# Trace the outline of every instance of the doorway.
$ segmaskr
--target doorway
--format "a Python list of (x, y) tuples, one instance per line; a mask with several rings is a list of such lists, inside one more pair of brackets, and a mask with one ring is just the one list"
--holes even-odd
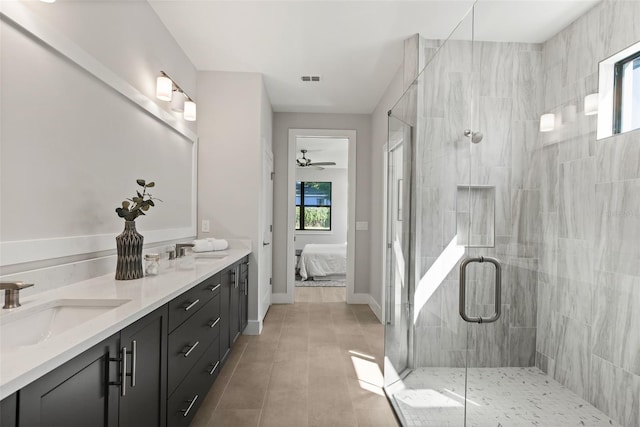
[[(355, 188), (356, 172), (355, 168), (356, 134), (353, 130), (299, 129), (290, 129), (288, 145), (287, 218), (287, 267), (286, 272), (287, 284), (286, 301), (294, 304), (296, 289), (296, 275), (307, 283), (299, 281), (298, 285), (337, 285), (341, 277), (346, 287), (346, 303), (354, 303), (355, 250)], [(301, 264), (300, 258), (318, 260), (324, 264), (308, 268), (309, 264)], [(343, 268), (338, 267), (343, 262)], [(296, 269), (300, 264), (302, 269)]]

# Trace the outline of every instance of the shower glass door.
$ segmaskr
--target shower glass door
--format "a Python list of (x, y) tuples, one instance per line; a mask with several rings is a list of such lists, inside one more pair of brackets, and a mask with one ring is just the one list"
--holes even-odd
[(409, 182), (411, 137), (412, 127), (395, 117), (390, 117), (387, 159), (387, 234), (385, 291), (386, 295), (385, 364), (385, 386), (387, 387), (399, 380), (409, 366), (410, 314), (409, 285), (406, 262), (409, 258), (408, 235), (410, 231), (408, 217), (409, 210), (405, 203), (405, 195), (410, 195), (407, 186)]
[[(466, 396), (466, 370), (470, 348), (473, 344), (471, 329), (459, 314), (459, 274), (461, 262), (469, 256), (469, 249), (476, 241), (489, 239), (488, 231), (477, 228), (474, 211), (490, 191), (473, 185), (471, 173), (473, 136), (479, 137), (474, 122), (473, 102), (476, 77), (473, 66), (473, 17), (470, 13), (459, 24), (448, 40), (420, 40), (419, 52), (424, 53), (425, 68), (390, 112), (389, 128), (406, 124), (411, 130), (411, 145), (404, 144), (404, 185), (399, 187), (390, 180), (388, 186), (389, 201), (395, 196), (396, 188), (401, 188), (405, 202), (401, 224), (387, 223), (392, 234), (395, 226), (401, 228), (404, 274), (402, 284), (408, 293), (407, 330), (402, 316), (404, 312), (397, 302), (397, 298), (404, 302), (405, 293), (398, 290), (398, 280), (390, 282), (388, 288), (388, 302), (395, 302), (397, 315), (393, 318), (393, 308), (389, 307), (388, 323), (400, 321), (401, 325), (394, 328), (387, 325), (387, 359), (398, 367), (406, 360), (406, 368), (400, 378), (390, 378), (389, 370), (385, 369), (386, 385), (394, 381), (386, 390), (403, 426), (465, 426)], [(391, 260), (399, 252), (391, 239)], [(388, 219), (394, 217), (394, 206), (390, 201)], [(408, 353), (405, 358), (403, 353), (405, 336)], [(395, 331), (402, 331), (405, 335), (399, 338)], [(390, 164), (395, 153), (390, 151)], [(389, 146), (393, 148), (390, 132)]]

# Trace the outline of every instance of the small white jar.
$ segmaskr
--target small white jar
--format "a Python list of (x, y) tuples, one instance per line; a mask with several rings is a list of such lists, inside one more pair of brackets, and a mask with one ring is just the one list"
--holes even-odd
[(159, 261), (160, 257), (159, 254), (145, 254), (145, 276), (153, 276), (158, 274), (159, 266)]

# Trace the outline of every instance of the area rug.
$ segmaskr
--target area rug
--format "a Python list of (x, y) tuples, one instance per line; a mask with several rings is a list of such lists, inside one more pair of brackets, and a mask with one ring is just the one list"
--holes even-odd
[(295, 287), (346, 287), (346, 279), (337, 280), (317, 281), (311, 279), (306, 281), (296, 280), (295, 283)]

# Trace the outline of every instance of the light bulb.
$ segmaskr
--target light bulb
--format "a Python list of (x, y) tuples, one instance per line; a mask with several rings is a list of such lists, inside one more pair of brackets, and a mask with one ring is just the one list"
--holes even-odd
[(190, 121), (195, 121), (196, 119), (196, 103), (190, 100), (188, 100), (184, 102), (184, 111), (183, 116), (185, 120)]
[(598, 93), (593, 93), (588, 95), (584, 99), (584, 114), (588, 116), (598, 114), (598, 103), (599, 105)]
[(162, 75), (157, 78), (156, 95), (157, 98), (164, 101), (171, 101), (172, 97), (172, 93), (173, 83), (171, 79), (167, 77)]
[(543, 114), (540, 119), (540, 132), (549, 132), (553, 130), (554, 130), (555, 124), (555, 115), (551, 113), (546, 113), (548, 114)]
[(184, 110), (184, 104), (186, 100), (186, 97), (184, 93), (176, 90), (173, 94), (171, 101), (171, 109), (174, 111), (179, 112), (183, 112)]

